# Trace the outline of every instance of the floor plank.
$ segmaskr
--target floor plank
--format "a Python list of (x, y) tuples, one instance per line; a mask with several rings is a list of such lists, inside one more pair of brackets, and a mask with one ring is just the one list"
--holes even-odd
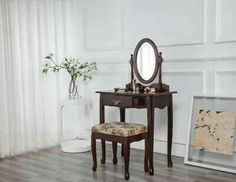
[[(107, 149), (107, 160), (105, 165), (99, 164), (101, 153), (100, 146), (98, 142), (98, 163), (97, 172), (91, 172), (92, 163), (91, 152), (76, 154), (68, 154), (60, 151), (59, 147), (54, 147), (42, 150), (38, 152), (32, 152), (18, 156), (0, 160), (0, 182), (81, 182), (91, 182), (95, 181), (114, 182), (124, 181), (123, 177), (124, 165), (123, 158), (118, 154), (118, 165), (112, 165), (112, 158), (111, 145), (108, 144)], [(236, 182), (236, 175), (212, 170), (190, 166), (183, 165), (183, 158), (177, 157), (173, 157), (174, 168), (167, 168), (166, 156), (161, 154), (154, 154), (154, 162), (155, 172), (154, 176), (150, 176), (143, 171), (143, 151), (133, 149), (131, 150), (130, 165), (130, 182), (213, 182)], [(120, 155), (120, 147), (118, 153)]]

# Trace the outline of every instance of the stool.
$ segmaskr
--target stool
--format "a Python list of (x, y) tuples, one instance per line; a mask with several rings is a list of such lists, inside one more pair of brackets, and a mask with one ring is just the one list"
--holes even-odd
[[(130, 143), (144, 139), (145, 139), (145, 147), (144, 164), (144, 168), (145, 172), (148, 172), (148, 131), (146, 126), (139, 124), (130, 123), (118, 122), (113, 122), (109, 123), (104, 123), (96, 125), (92, 127), (91, 141), (93, 164), (92, 171), (96, 171), (97, 167), (96, 146), (96, 139), (100, 139), (104, 141), (108, 141), (112, 142), (113, 154), (113, 164), (116, 165), (117, 163), (117, 143), (119, 143), (123, 144), (124, 159), (125, 167), (124, 177), (127, 181), (129, 178), (129, 171), (130, 149)], [(102, 164), (106, 163), (105, 162), (105, 157), (103, 157), (101, 161)]]

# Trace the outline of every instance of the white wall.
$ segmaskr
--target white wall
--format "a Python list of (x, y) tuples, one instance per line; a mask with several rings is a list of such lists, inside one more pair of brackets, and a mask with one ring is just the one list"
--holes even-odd
[[(81, 95), (88, 95), (93, 97), (95, 110), (93, 123), (98, 123), (98, 95), (94, 94), (95, 90), (106, 90), (125, 85), (129, 79), (129, 55), (133, 52), (136, 45), (139, 40), (145, 37), (151, 38), (157, 44), (159, 51), (163, 52), (163, 56), (165, 59), (163, 66), (163, 78), (164, 82), (170, 85), (171, 90), (175, 90), (179, 92), (174, 97), (174, 120), (173, 155), (183, 156), (184, 154), (186, 139), (186, 130), (189, 122), (188, 117), (190, 113), (190, 100), (192, 95), (204, 94), (211, 95), (235, 95), (236, 84), (234, 84), (236, 77), (236, 0), (118, 0), (83, 0), (75, 3), (75, 8), (77, 12), (74, 17), (78, 19), (76, 26), (78, 31), (78, 51), (76, 54), (80, 57), (87, 59), (95, 59), (98, 63), (98, 71), (92, 81), (81, 89)], [(155, 120), (155, 152), (166, 153), (166, 141), (167, 135), (166, 114), (166, 110), (156, 111)], [(143, 110), (130, 110), (127, 114), (127, 121), (134, 122), (146, 123), (146, 112)], [(109, 108), (107, 114), (107, 120), (111, 120), (118, 119), (118, 110), (114, 108)], [(132, 146), (138, 148), (143, 148), (142, 143), (138, 143)]]

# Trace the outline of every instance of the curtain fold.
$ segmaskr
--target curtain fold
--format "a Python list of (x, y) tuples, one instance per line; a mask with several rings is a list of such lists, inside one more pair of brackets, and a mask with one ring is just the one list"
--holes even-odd
[(70, 47), (67, 45), (74, 45), (67, 40), (73, 40), (73, 34), (70, 33), (73, 26), (71, 19), (67, 22), (65, 18), (71, 18), (72, 1), (68, 0), (0, 0), (0, 104), (0, 158), (14, 155), (29, 151), (35, 150), (57, 144), (58, 140), (58, 112), (59, 88), (58, 74), (49, 74), (45, 76), (41, 73), (43, 62), (43, 58), (49, 53), (55, 53), (57, 60), (61, 60), (61, 58), (69, 54)]

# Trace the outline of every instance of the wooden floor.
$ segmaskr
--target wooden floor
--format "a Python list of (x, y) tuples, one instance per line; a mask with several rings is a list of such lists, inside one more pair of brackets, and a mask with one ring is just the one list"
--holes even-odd
[[(99, 158), (97, 172), (92, 172), (91, 167), (92, 165), (91, 152), (76, 154), (69, 154), (60, 152), (59, 147), (55, 147), (43, 150), (36, 153), (30, 153), (7, 159), (0, 160), (0, 182), (91, 182), (95, 181), (100, 182), (114, 182), (125, 181), (123, 178), (123, 172), (124, 168), (123, 161), (119, 154), (118, 163), (117, 167), (112, 164), (111, 145), (107, 145), (107, 160), (105, 165), (100, 165), (100, 147), (98, 147), (98, 156)], [(154, 155), (154, 162), (155, 172), (154, 176), (150, 176), (143, 171), (143, 151), (135, 150), (131, 149), (130, 176), (130, 182), (172, 182), (182, 182), (186, 181), (191, 182), (232, 182), (236, 182), (236, 175), (211, 170), (189, 166), (183, 164), (183, 158), (173, 157), (173, 162), (174, 164), (173, 168), (167, 168), (165, 155), (157, 154)]]

